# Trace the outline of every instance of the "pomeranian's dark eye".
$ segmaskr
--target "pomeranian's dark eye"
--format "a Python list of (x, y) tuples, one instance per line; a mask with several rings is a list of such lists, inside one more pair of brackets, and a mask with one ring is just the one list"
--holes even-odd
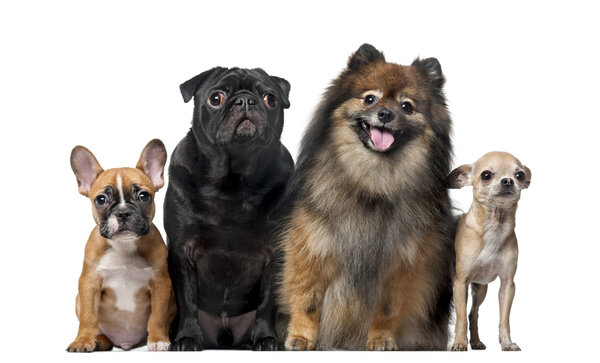
[(151, 199), (151, 194), (147, 192), (141, 192), (140, 194), (139, 192), (138, 198), (140, 201), (145, 203), (150, 201)]
[(212, 107), (216, 108), (220, 108), (223, 104), (224, 103), (226, 98), (224, 94), (221, 92), (213, 92), (209, 97), (208, 102)]
[(271, 94), (265, 94), (263, 98), (264, 103), (269, 107), (273, 108), (274, 107), (277, 105), (277, 101), (275, 96)]
[(108, 201), (106, 197), (107, 196), (102, 195), (98, 195), (95, 199), (95, 201), (96, 205), (101, 206), (102, 206), (106, 205)]
[(489, 181), (492, 177), (492, 173), (491, 172), (486, 170), (487, 171), (482, 172), (481, 177), (481, 179), (485, 181)]
[(363, 103), (368, 106), (375, 104), (378, 100), (377, 96), (370, 94), (364, 98)]
[(525, 177), (525, 173), (522, 171), (520, 171), (516, 173), (515, 176), (518, 181), (524, 181)]
[(411, 103), (407, 102), (403, 102), (401, 105), (401, 107), (404, 113), (409, 114), (411, 114), (413, 111), (413, 107)]

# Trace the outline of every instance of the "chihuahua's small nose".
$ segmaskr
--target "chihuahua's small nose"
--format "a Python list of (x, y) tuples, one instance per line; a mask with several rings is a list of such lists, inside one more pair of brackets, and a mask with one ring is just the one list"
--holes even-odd
[(501, 180), (501, 184), (506, 187), (513, 186), (514, 184), (514, 180), (510, 178), (504, 178)]
[(394, 119), (394, 115), (393, 112), (385, 108), (383, 108), (377, 114), (380, 121), (385, 124), (390, 122)]

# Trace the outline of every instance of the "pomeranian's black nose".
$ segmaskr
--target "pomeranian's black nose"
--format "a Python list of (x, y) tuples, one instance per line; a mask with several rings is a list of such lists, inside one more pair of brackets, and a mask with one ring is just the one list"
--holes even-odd
[(378, 118), (381, 122), (385, 124), (390, 122), (394, 119), (394, 115), (393, 112), (385, 108), (382, 108), (378, 113)]

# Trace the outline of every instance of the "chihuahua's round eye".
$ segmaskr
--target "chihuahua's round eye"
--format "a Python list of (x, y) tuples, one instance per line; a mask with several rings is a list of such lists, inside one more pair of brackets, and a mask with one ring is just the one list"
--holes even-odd
[(525, 177), (525, 173), (522, 171), (520, 171), (516, 173), (515, 176), (518, 181), (524, 181)]
[(95, 200), (96, 205), (101, 206), (102, 206), (106, 205), (108, 201), (106, 197), (106, 196), (101, 194), (96, 197)]
[(363, 104), (368, 106), (373, 105), (378, 102), (378, 100), (377, 96), (370, 94), (366, 96), (365, 97), (363, 100)]
[(151, 199), (151, 194), (147, 192), (141, 192), (140, 194), (139, 192), (138, 198), (140, 201), (145, 203), (150, 201)]
[(265, 94), (263, 98), (264, 103), (269, 107), (273, 108), (274, 107), (277, 105), (277, 100), (275, 96), (271, 94)]
[(222, 106), (225, 101), (225, 95), (221, 92), (214, 92), (209, 96), (208, 101), (208, 103), (214, 108), (219, 108)]
[(492, 178), (492, 174), (491, 172), (486, 170), (487, 171), (482, 172), (481, 177), (482, 180), (487, 181), (491, 179)]
[(411, 114), (413, 111), (413, 107), (411, 103), (406, 101), (402, 103), (401, 106), (402, 111), (407, 114)]

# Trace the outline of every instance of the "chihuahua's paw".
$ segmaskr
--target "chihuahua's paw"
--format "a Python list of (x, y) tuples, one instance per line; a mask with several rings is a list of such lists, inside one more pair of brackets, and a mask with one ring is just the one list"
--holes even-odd
[(148, 351), (167, 351), (169, 350), (170, 342), (168, 341), (164, 341), (150, 342), (150, 340), (147, 344)]
[(288, 336), (285, 343), (285, 348), (288, 350), (304, 351), (305, 350), (315, 350), (315, 345), (314, 341), (312, 341), (304, 337), (300, 336)]
[(253, 350), (258, 351), (274, 351), (285, 350), (285, 348), (283, 344), (277, 339), (273, 337), (267, 337), (259, 339), (258, 339), (254, 342), (253, 346)]
[(389, 337), (381, 336), (383, 337), (372, 338), (367, 341), (366, 350), (371, 351), (393, 351), (398, 350), (398, 347), (396, 341), (393, 337)]
[(515, 343), (511, 343), (507, 343), (506, 344), (502, 343), (501, 344), (502, 351), (521, 351), (520, 347)]
[(468, 349), (466, 342), (459, 342), (455, 341), (452, 346), (451, 349), (451, 351), (467, 351)]
[(169, 346), (169, 351), (199, 351), (203, 350), (203, 346), (195, 339), (190, 337), (183, 337), (176, 340)]
[(93, 352), (96, 348), (96, 342), (94, 336), (86, 336), (82, 337), (77, 337), (75, 341), (71, 343), (67, 349), (68, 352)]
[(486, 349), (486, 345), (480, 341), (476, 342), (472, 341), (470, 343), (472, 349), (475, 350), (484, 350)]

